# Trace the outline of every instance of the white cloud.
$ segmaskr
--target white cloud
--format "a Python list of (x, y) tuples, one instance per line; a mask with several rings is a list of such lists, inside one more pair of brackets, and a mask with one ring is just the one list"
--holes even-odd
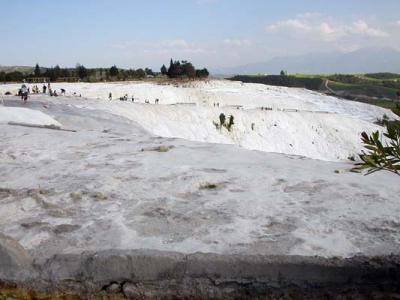
[[(135, 65), (147, 65), (156, 66), (168, 62), (170, 58), (182, 60), (187, 59), (200, 66), (231, 66), (265, 61), (272, 57), (291, 55), (296, 55), (313, 52), (340, 51), (349, 51), (367, 47), (377, 47), (386, 46), (399, 48), (400, 42), (400, 26), (395, 26), (393, 21), (388, 23), (372, 18), (366, 18), (351, 19), (346, 21), (317, 13), (311, 13), (292, 16), (294, 17), (275, 22), (266, 27), (267, 33), (255, 33), (248, 36), (238, 35), (228, 35), (219, 40), (209, 39), (200, 40), (186, 39), (182, 37), (140, 41), (136, 40), (117, 43), (112, 46), (118, 53), (120, 61), (128, 61)], [(112, 64), (118, 63), (113, 56), (110, 60)]]
[(291, 31), (291, 30), (298, 31), (309, 31), (313, 28), (311, 26), (307, 24), (304, 20), (296, 19), (289, 19), (287, 20), (279, 21), (267, 27), (267, 31), (271, 32), (275, 32), (286, 31), (286, 30)]
[(355, 22), (348, 28), (348, 32), (350, 33), (363, 35), (371, 37), (387, 37), (389, 34), (386, 32), (377, 28), (374, 28), (368, 25), (365, 21), (361, 20), (359, 20)]
[(355, 36), (370, 38), (384, 38), (390, 36), (387, 32), (377, 27), (372, 26), (362, 19), (348, 23), (338, 20), (333, 19), (332, 17), (326, 16), (316, 13), (307, 13), (296, 16), (295, 18), (279, 21), (269, 25), (266, 29), (268, 33), (275, 33), (291, 35), (301, 35), (302, 38), (307, 37), (314, 39), (319, 39), (328, 42), (338, 41), (344, 38)]
[(119, 51), (121, 56), (130, 60), (132, 59), (144, 61), (150, 61), (153, 65), (155, 62), (164, 63), (170, 59), (171, 57), (176, 59), (201, 60), (210, 56), (216, 51), (206, 45), (195, 43), (182, 39), (167, 39), (163, 40), (141, 41), (127, 41), (110, 46)]
[(252, 42), (246, 39), (232, 39), (228, 38), (224, 40), (223, 39), (223, 43), (228, 46), (242, 47), (247, 46), (251, 46), (252, 44)]
[(190, 47), (189, 43), (185, 40), (181, 39), (175, 39), (171, 40), (163, 40), (155, 44), (155, 47), (166, 48), (186, 48)]

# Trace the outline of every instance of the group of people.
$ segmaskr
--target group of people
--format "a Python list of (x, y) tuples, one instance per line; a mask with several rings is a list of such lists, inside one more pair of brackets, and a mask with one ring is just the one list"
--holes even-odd
[[(119, 97), (119, 100), (122, 101), (128, 101), (129, 96), (127, 95), (129, 94), (125, 94), (123, 97)], [(108, 97), (110, 101), (113, 99), (113, 96), (111, 92), (110, 92)], [(157, 97), (154, 101), (155, 104), (159, 104), (159, 100)], [(134, 102), (135, 102), (135, 99), (133, 95), (132, 94), (131, 101)], [(150, 101), (146, 99), (145, 102), (147, 105), (148, 103), (149, 105)]]
[[(29, 95), (31, 91), (29, 87), (28, 87), (24, 82), (18, 92), (18, 96), (20, 96), (25, 103), (28, 99)], [(42, 93), (45, 94), (48, 92), (49, 95), (57, 97), (59, 95), (55, 89), (52, 89), (50, 82), (48, 84), (44, 83), (42, 87)], [(32, 87), (32, 93), (35, 94), (39, 94), (40, 92), (39, 87), (36, 85)], [(64, 96), (65, 96), (66, 92), (66, 90), (62, 88), (60, 90), (60, 94)]]
[(270, 107), (261, 107), (261, 110), (271, 110), (272, 112), (272, 108)]
[(41, 93), (40, 92), (39, 87), (36, 85), (32, 87), (32, 93), (37, 94)]

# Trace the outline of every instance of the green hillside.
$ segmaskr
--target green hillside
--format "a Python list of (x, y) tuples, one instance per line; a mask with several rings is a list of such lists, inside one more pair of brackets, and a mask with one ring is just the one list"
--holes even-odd
[(255, 75), (249, 76), (241, 75), (230, 78), (230, 80), (238, 80), (244, 82), (259, 83), (278, 86), (299, 87), (317, 91), (355, 101), (367, 103), (391, 109), (400, 116), (400, 100), (397, 94), (400, 90), (400, 74), (388, 73), (356, 74), (294, 74), (286, 75), (283, 72), (282, 75)]

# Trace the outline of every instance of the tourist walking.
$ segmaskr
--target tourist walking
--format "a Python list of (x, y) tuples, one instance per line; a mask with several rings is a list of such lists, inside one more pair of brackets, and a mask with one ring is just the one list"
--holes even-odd
[(24, 102), (24, 103), (27, 102), (28, 98), (29, 90), (25, 84), (24, 83), (21, 87), (20, 92), (21, 90), (21, 100), (25, 101)]

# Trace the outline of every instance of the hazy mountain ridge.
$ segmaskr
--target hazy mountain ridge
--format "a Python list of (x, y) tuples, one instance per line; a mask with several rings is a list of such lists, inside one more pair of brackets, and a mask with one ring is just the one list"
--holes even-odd
[(325, 74), (342, 73), (362, 73), (387, 72), (400, 73), (400, 51), (388, 47), (386, 48), (365, 48), (346, 53), (339, 52), (321, 53), (314, 53), (296, 56), (278, 57), (272, 59), (266, 62), (251, 64), (228, 68), (224, 68), (213, 70), (215, 74), (277, 74), (282, 70), (286, 70), (290, 73)]
[(32, 73), (34, 71), (34, 67), (28, 66), (4, 66), (0, 65), (0, 72), (10, 73), (13, 72), (17, 71), (26, 74)]

